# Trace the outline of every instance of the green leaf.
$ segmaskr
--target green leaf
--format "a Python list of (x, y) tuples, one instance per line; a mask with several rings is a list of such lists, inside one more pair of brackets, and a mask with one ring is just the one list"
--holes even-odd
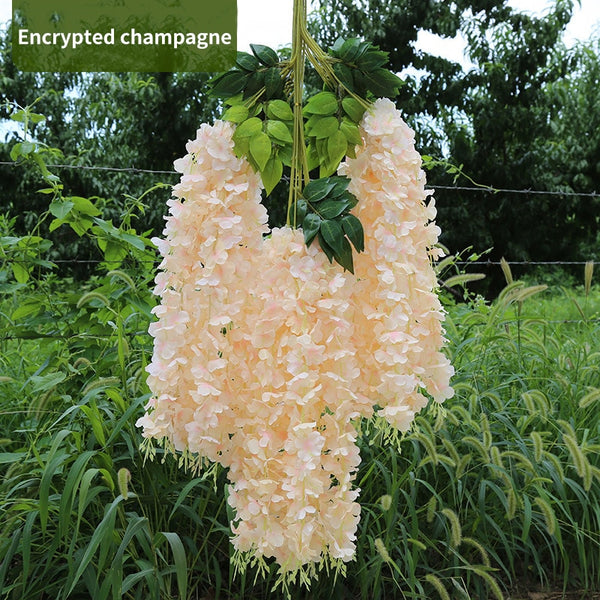
[(324, 219), (332, 219), (342, 214), (345, 210), (349, 208), (349, 203), (344, 200), (333, 200), (327, 199), (318, 204), (318, 212), (320, 216)]
[(337, 54), (345, 42), (345, 38), (341, 37), (338, 37), (330, 49), (330, 53), (335, 54)]
[(279, 99), (275, 99), (270, 101), (267, 105), (266, 110), (267, 117), (273, 119), (278, 119), (282, 121), (293, 121), (293, 112), (289, 104), (284, 101)]
[(228, 98), (241, 92), (244, 88), (248, 80), (248, 75), (244, 72), (236, 70), (233, 70), (226, 73), (221, 77), (217, 78), (214, 82), (211, 91), (213, 95), (220, 97)]
[(347, 177), (339, 176), (329, 178), (330, 182), (334, 183), (334, 186), (330, 193), (328, 194), (330, 198), (336, 198), (343, 194), (347, 189), (351, 180)]
[(357, 60), (357, 64), (358, 68), (364, 71), (372, 71), (386, 64), (388, 60), (388, 53), (383, 51), (369, 50), (362, 56)]
[(292, 146), (284, 146), (280, 148), (277, 153), (277, 156), (281, 161), (284, 165), (290, 167), (292, 159)]
[(331, 136), (339, 129), (339, 122), (337, 118), (333, 116), (328, 116), (324, 117), (319, 117), (313, 121), (314, 126), (312, 128), (309, 135), (316, 137), (318, 139), (323, 139)]
[(318, 202), (327, 196), (334, 188), (336, 184), (327, 178), (323, 179), (319, 179), (309, 182), (305, 187), (302, 194), (305, 199), (312, 203)]
[(253, 53), (260, 62), (267, 66), (272, 67), (279, 63), (279, 58), (277, 54), (274, 50), (269, 47), (264, 45), (250, 44), (250, 47)]
[(49, 205), (49, 210), (52, 215), (58, 219), (65, 219), (75, 205), (74, 202), (69, 201), (60, 199), (62, 200), (55, 200)]
[(331, 92), (325, 92), (325, 91), (317, 94), (309, 99), (303, 111), (307, 114), (332, 115), (338, 110), (338, 101), (336, 96)]
[(357, 145), (362, 144), (362, 140), (359, 129), (357, 125), (351, 122), (347, 121), (342, 121), (340, 125), (340, 130), (344, 135), (348, 143), (353, 145)]
[(66, 379), (66, 373), (59, 371), (42, 376), (33, 376), (29, 379), (33, 384), (32, 392), (34, 393), (47, 391), (50, 390)]
[(249, 153), (256, 163), (260, 171), (263, 171), (270, 157), (272, 147), (270, 138), (262, 131), (253, 136), (250, 140), (249, 147)]
[(120, 232), (118, 237), (128, 244), (140, 250), (145, 250), (145, 245), (144, 240), (140, 236), (127, 233)]
[(263, 130), (262, 129), (263, 124), (262, 120), (256, 117), (251, 117), (240, 124), (236, 129), (234, 133), (234, 139), (245, 137), (253, 137)]
[(292, 220), (293, 224), (299, 225), (303, 222), (308, 210), (308, 203), (303, 199), (301, 198), (297, 200), (295, 211), (295, 215), (293, 215)]
[(344, 233), (341, 226), (337, 221), (326, 219), (321, 223), (320, 232), (327, 244), (333, 249), (336, 254), (343, 252), (343, 245)]
[(310, 245), (318, 233), (322, 222), (321, 218), (315, 213), (307, 213), (302, 223), (302, 227), (304, 235), (305, 242), (307, 246), (311, 246)]
[[(116, 263), (120, 264), (127, 255), (127, 251), (125, 247), (120, 243), (112, 240), (108, 240), (105, 247), (104, 252), (104, 257), (105, 261), (111, 263)], [(111, 265), (114, 267), (117, 265)]]
[(43, 308), (43, 304), (38, 300), (34, 300), (32, 301), (27, 301), (19, 305), (19, 307), (12, 313), (11, 318), (13, 321), (17, 321), (29, 315), (38, 313)]
[(311, 171), (319, 166), (320, 160), (318, 152), (315, 144), (311, 139), (311, 143), (309, 143), (307, 151), (307, 158), (308, 170)]
[(327, 157), (322, 158), (319, 167), (319, 177), (327, 177), (333, 175), (337, 170), (339, 166), (339, 162), (330, 162)]
[(13, 262), (11, 265), (12, 271), (16, 281), (19, 283), (26, 283), (29, 279), (29, 273), (28, 269), (21, 264), (17, 262)]
[(92, 216), (92, 217), (101, 215), (101, 211), (95, 207), (93, 203), (89, 199), (77, 196), (73, 196), (65, 198), (66, 201), (70, 201), (74, 204), (73, 209), (77, 212), (84, 215)]
[(238, 52), (237, 55), (236, 64), (242, 69), (251, 72), (257, 71), (260, 66), (259, 61), (252, 55), (248, 53), (244, 52)]
[(346, 40), (339, 49), (337, 53), (338, 53), (339, 58), (346, 62), (353, 62), (358, 56), (361, 51), (361, 41), (357, 38), (352, 38)]
[(328, 138), (327, 149), (329, 161), (333, 164), (338, 163), (345, 157), (348, 143), (346, 137), (342, 132), (338, 130)]
[(271, 98), (277, 95), (281, 92), (283, 84), (280, 73), (279, 68), (273, 67), (267, 70), (265, 74), (265, 94), (267, 99)]
[(335, 252), (334, 251), (326, 242), (323, 237), (321, 233), (319, 231), (318, 236), (319, 243), (321, 247), (321, 248), (326, 255), (330, 263), (332, 263), (334, 256)]
[(353, 92), (355, 91), (354, 78), (352, 69), (343, 63), (336, 63), (333, 68), (335, 74), (344, 86), (349, 90)]
[(342, 108), (350, 118), (356, 123), (360, 123), (362, 119), (365, 109), (358, 100), (352, 97), (348, 96), (342, 100)]
[(248, 118), (249, 111), (248, 107), (241, 104), (239, 104), (230, 107), (223, 115), (223, 119), (235, 123), (241, 123)]
[(352, 250), (350, 244), (346, 238), (342, 238), (342, 251), (335, 254), (334, 258), (344, 269), (354, 273)]
[(364, 251), (364, 231), (360, 221), (356, 216), (349, 214), (341, 218), (341, 224), (344, 232), (359, 253)]
[(254, 73), (249, 77), (247, 82), (244, 88), (243, 94), (243, 98), (247, 99), (251, 97), (264, 87), (265, 83), (265, 71), (261, 70)]
[(283, 166), (281, 160), (272, 156), (267, 162), (264, 169), (261, 170), (262, 181), (266, 191), (268, 196), (280, 181), (283, 173)]
[(266, 131), (268, 135), (276, 141), (280, 143), (287, 143), (292, 144), (293, 140), (288, 128), (282, 121), (274, 120), (266, 120)]
[(385, 69), (380, 68), (371, 73), (365, 73), (364, 77), (367, 87), (374, 95), (382, 97), (388, 97), (392, 98), (397, 96), (399, 88), (405, 83), (398, 77), (389, 71)]

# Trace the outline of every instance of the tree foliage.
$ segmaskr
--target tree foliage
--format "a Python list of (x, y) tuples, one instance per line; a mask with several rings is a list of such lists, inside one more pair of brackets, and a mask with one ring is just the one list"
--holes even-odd
[[(598, 80), (598, 42), (567, 50), (560, 39), (572, 15), (573, 1), (557, 0), (543, 17), (533, 17), (511, 8), (506, 0), (467, 0), (452, 2), (405, 0), (322, 0), (312, 28), (323, 39), (339, 33), (365, 35), (390, 54), (393, 71), (402, 72), (407, 81), (397, 102), (417, 132), (421, 150), (434, 156), (444, 156), (473, 181), (498, 188), (566, 192), (589, 192), (599, 188), (597, 116), (597, 101), (593, 82)], [(437, 195), (442, 241), (454, 251), (473, 245), (479, 250), (493, 248), (492, 257), (506, 256), (514, 260), (584, 260), (597, 257), (598, 200), (575, 196), (543, 196), (520, 194), (439, 191)], [(414, 48), (421, 30), (447, 38), (463, 35), (473, 67), (466, 71), (461, 65)], [(438, 169), (428, 176), (433, 183), (472, 186), (470, 182)]]

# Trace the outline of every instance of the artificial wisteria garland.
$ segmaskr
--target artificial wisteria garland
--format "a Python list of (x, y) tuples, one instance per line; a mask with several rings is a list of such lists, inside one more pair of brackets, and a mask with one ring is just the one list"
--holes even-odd
[(400, 432), (408, 429), (416, 413), (427, 404), (426, 392), (439, 402), (451, 396), (452, 367), (443, 353), (443, 312), (435, 292), (436, 279), (431, 260), (440, 256), (434, 206), (414, 143), (414, 135), (390, 100), (380, 98), (365, 112), (360, 125), (361, 145), (356, 146), (356, 155), (341, 164), (338, 173), (350, 179), (348, 190), (359, 200), (353, 212), (364, 226), (364, 251), (354, 259), (354, 274), (331, 262), (316, 245), (306, 246), (302, 230), (288, 226), (268, 230), (266, 210), (261, 203), (262, 180), (245, 157), (234, 152), (234, 125), (222, 121), (202, 125), (187, 147), (188, 154), (174, 164), (183, 177), (174, 189), (163, 239), (156, 242), (163, 257), (154, 292), (162, 299), (154, 311), (157, 321), (150, 326), (155, 348), (147, 380), (153, 395), (139, 424), (146, 438), (164, 439), (175, 451), (188, 451), (227, 467), (230, 484), (228, 503), (234, 511), (232, 543), (241, 556), (275, 558), (283, 576), (326, 563), (340, 566), (353, 558), (360, 512), (359, 491), (353, 484), (360, 461), (356, 423), (359, 418), (383, 417)]

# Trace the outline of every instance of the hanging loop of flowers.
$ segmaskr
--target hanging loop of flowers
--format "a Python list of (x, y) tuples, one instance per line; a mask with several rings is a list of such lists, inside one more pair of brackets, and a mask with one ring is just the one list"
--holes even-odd
[[(435, 292), (436, 280), (431, 261), (441, 256), (432, 192), (427, 190), (413, 134), (391, 100), (402, 81), (383, 67), (388, 55), (361, 39), (340, 40), (325, 54), (306, 30), (306, 0), (295, 0), (292, 55), (288, 61), (266, 46), (253, 45), (251, 54), (239, 53), (235, 68), (213, 80), (212, 90), (226, 105), (222, 120), (202, 125), (175, 166), (182, 175), (173, 192), (163, 238), (155, 241), (163, 258), (154, 291), (160, 298), (150, 330), (155, 343), (147, 381), (153, 395), (138, 423), (145, 438), (162, 440), (165, 447), (200, 465), (206, 459), (229, 469), (228, 503), (234, 514), (231, 525), (236, 567), (272, 558), (279, 564), (282, 583), (307, 582), (322, 565), (341, 571), (354, 555), (360, 507), (354, 480), (360, 463), (357, 422), (368, 418), (397, 431), (405, 431), (431, 396), (438, 403), (451, 396), (452, 367), (443, 353), (443, 311)], [(270, 194), (281, 181), (289, 181), (286, 225), (269, 231), (262, 193)], [(304, 69), (307, 58), (323, 81), (323, 91), (304, 99)]]

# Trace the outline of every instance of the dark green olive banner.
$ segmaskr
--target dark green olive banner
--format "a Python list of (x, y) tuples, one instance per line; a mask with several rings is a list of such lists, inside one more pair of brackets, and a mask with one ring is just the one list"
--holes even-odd
[(88, 72), (100, 71), (175, 72), (189, 71), (200, 72), (224, 71), (232, 67), (235, 62), (237, 47), (237, 0), (105, 0), (13, 0), (13, 60), (18, 68), (25, 71)]

